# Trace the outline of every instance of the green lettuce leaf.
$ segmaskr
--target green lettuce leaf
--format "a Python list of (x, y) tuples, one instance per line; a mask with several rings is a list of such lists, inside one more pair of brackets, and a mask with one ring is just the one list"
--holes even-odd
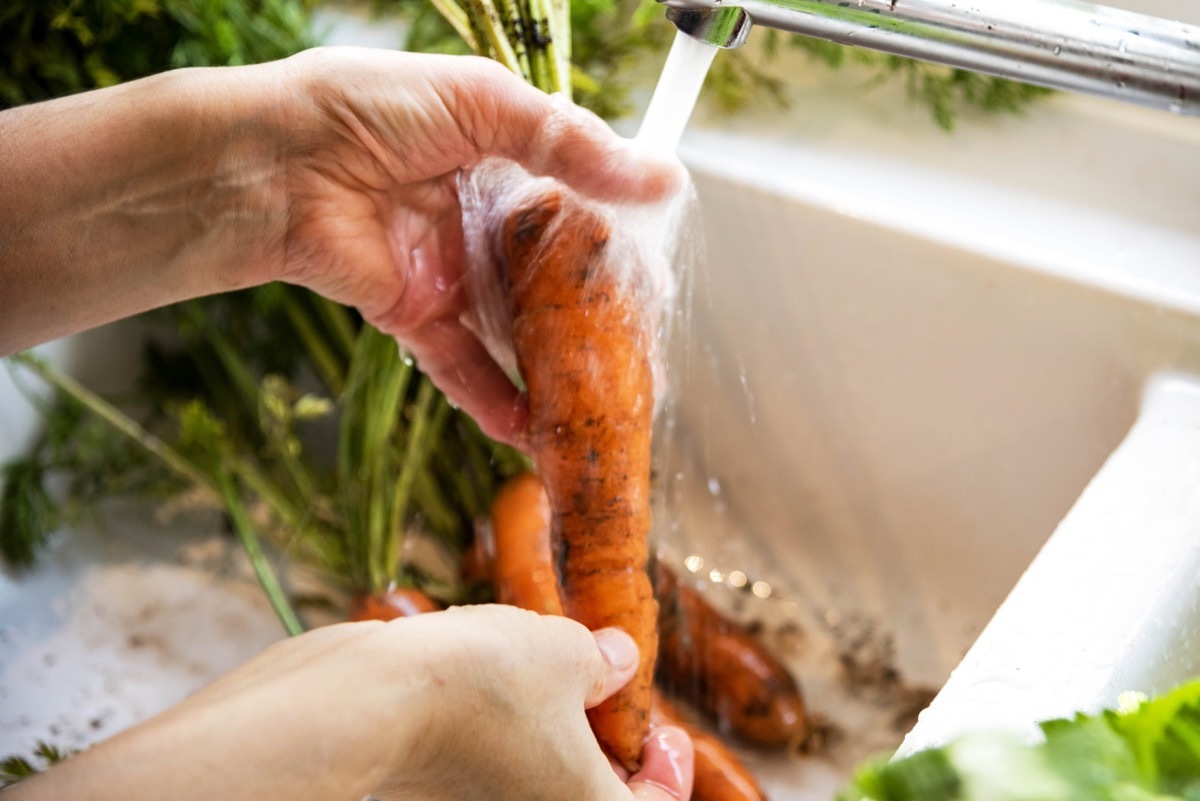
[(1043, 742), (1027, 743), (1008, 733), (982, 733), (967, 735), (941, 748), (929, 749), (895, 761), (875, 760), (859, 768), (848, 788), (839, 795), (839, 801), (1038, 801), (1200, 801), (1200, 680), (1193, 680), (1153, 700), (1125, 696), (1119, 709), (1042, 723)]

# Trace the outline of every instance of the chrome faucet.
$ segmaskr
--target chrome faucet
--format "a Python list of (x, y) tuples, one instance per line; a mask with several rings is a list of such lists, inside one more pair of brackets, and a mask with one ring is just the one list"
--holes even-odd
[(659, 0), (668, 7), (667, 16), (680, 31), (715, 47), (740, 47), (752, 25), (760, 25), (1055, 88), (1093, 94), (1192, 115), (1200, 115), (1200, 27), (1073, 0)]

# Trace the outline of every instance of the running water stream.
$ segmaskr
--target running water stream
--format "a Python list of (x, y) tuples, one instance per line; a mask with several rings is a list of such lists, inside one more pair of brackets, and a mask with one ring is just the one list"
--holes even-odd
[(691, 116), (702, 86), (718, 48), (698, 41), (678, 31), (655, 90), (642, 121), (636, 140), (641, 145), (649, 149), (674, 151)]

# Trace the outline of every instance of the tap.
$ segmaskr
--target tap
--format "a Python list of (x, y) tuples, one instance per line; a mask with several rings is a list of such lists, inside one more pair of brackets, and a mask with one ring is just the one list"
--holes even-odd
[(667, 17), (681, 32), (715, 47), (728, 48), (742, 45), (754, 24), (1054, 88), (1091, 94), (1192, 115), (1200, 115), (1200, 27), (1074, 0), (659, 0), (667, 9)]

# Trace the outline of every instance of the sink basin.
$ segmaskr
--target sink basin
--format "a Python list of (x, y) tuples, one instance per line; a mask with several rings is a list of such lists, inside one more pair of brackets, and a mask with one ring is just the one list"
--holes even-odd
[[(812, 645), (844, 655), (867, 635), (906, 688), (941, 688), (987, 626), (988, 635), (923, 720), (910, 745), (936, 743), (973, 725), (1031, 726), (1038, 719), (1115, 703), (1119, 690), (1160, 691), (1200, 670), (1198, 655), (1177, 645), (1200, 603), (1190, 582), (1173, 584), (1163, 565), (1191, 565), (1195, 506), (1185, 480), (1200, 462), (1200, 444), (1187, 439), (1199, 397), (1189, 389), (1200, 363), (1200, 127), (1190, 121), (1084, 98), (1057, 96), (1019, 120), (966, 121), (954, 135), (935, 134), (906, 108), (846, 109), (835, 86), (800, 92), (808, 106), (784, 119), (752, 115), (719, 125), (708, 115), (684, 137), (682, 151), (697, 184), (709, 257), (694, 273), (689, 329), (676, 358), (679, 398), (671, 431), (670, 475), (683, 474), (674, 527), (663, 534), (677, 558), (693, 557), (698, 583), (765, 583), (771, 595), (747, 616), (792, 620)], [(1036, 657), (1050, 654), (1082, 618), (1104, 632), (1105, 608), (1119, 590), (1137, 610), (1074, 666), (1054, 677)], [(1013, 708), (1011, 696), (979, 690), (987, 682), (1014, 689), (1017, 676), (1044, 690), (1040, 702)], [(1047, 557), (1016, 592), (1013, 588), (1057, 527), (1071, 557)], [(854, 691), (844, 676), (820, 687), (833, 723)], [(783, 769), (775, 794), (802, 798), (803, 771)], [(846, 722), (864, 753), (878, 718)], [(1092, 536), (1110, 555), (1075, 569)], [(1121, 564), (1122, 548), (1152, 553), (1140, 567)], [(1151, 539), (1152, 522), (1166, 517), (1173, 535)], [(1188, 445), (1166, 451), (1153, 445), (1155, 437)], [(1008, 615), (987, 625), (1008, 595)], [(1014, 625), (1038, 627), (1014, 641)]]

